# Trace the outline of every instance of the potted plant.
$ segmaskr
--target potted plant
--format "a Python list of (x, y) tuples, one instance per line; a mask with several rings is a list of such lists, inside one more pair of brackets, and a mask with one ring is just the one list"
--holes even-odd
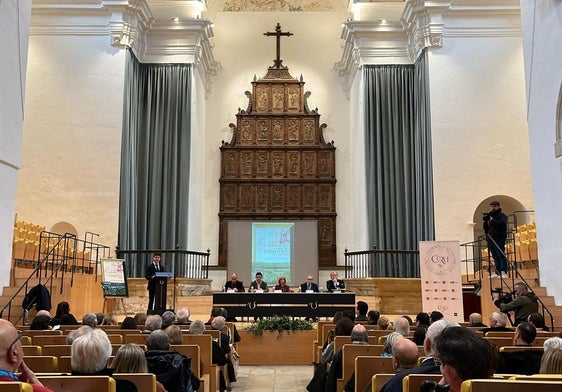
[(280, 338), (283, 332), (291, 333), (295, 331), (312, 330), (313, 326), (310, 322), (299, 319), (293, 319), (287, 316), (279, 316), (275, 315), (269, 318), (259, 320), (254, 322), (245, 328), (248, 332), (256, 336), (262, 336), (264, 331), (278, 331), (278, 338)]

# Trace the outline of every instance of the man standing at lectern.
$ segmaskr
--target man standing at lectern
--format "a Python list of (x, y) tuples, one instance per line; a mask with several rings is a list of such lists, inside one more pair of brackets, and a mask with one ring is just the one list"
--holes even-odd
[(147, 287), (149, 294), (148, 312), (153, 311), (155, 293), (156, 289), (157, 279), (154, 279), (156, 272), (165, 272), (165, 268), (160, 264), (161, 258), (161, 253), (155, 253), (153, 257), (153, 262), (147, 266), (145, 277), (148, 282)]

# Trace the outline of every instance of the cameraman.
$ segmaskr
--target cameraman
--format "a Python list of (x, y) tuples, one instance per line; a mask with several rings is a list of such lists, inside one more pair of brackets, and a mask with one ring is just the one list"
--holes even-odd
[(497, 201), (492, 201), (490, 204), (491, 212), (483, 214), (483, 228), (486, 235), (488, 250), (494, 259), (496, 272), (490, 277), (494, 278), (507, 276), (508, 265), (505, 253), (505, 243), (507, 236), (507, 218), (500, 207), (500, 203)]
[(526, 284), (522, 282), (517, 282), (514, 286), (513, 297), (515, 298), (511, 301), (504, 300), (501, 298), (495, 302), (495, 305), (504, 313), (511, 311), (515, 311), (515, 320), (514, 325), (518, 325), (521, 321), (526, 321), (529, 315), (529, 314), (538, 312), (538, 299), (534, 292), (529, 292)]

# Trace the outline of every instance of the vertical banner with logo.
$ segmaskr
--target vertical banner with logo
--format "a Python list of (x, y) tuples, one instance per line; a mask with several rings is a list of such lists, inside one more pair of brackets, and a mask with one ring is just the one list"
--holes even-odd
[(420, 264), (422, 299), (422, 304), (424, 312), (430, 312), (436, 310), (444, 314), (446, 319), (460, 322), (464, 322), (462, 292), (461, 269), (459, 243), (458, 241), (422, 241), (419, 243), (420, 255)]

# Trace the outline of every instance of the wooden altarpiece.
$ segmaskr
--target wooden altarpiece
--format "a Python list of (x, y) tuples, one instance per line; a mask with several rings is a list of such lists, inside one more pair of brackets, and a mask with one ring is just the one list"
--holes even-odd
[(310, 110), (307, 103), (310, 92), (304, 92), (304, 81), (292, 77), (287, 67), (281, 65), (279, 57), (263, 78), (252, 82), (253, 92), (246, 91), (249, 102), (246, 110), (238, 109), (236, 124), (229, 124), (233, 134), (230, 142), (222, 142), (221, 151), (219, 259), (219, 266), (228, 266), (228, 220), (274, 221), (316, 220), (318, 233), (318, 267), (336, 267), (335, 148), (333, 142), (325, 143), (323, 134), (326, 124), (319, 124), (320, 116), (316, 110)]

